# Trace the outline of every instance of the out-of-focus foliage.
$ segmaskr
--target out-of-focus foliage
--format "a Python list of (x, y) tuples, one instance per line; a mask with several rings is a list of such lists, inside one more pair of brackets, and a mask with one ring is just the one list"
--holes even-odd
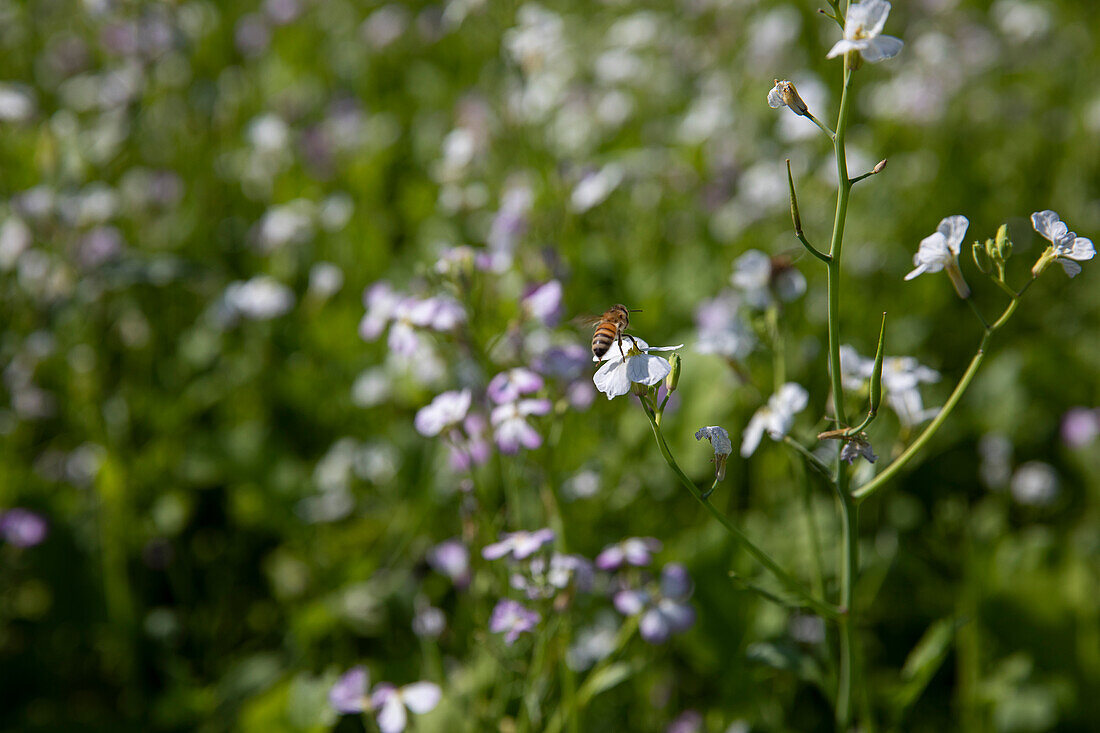
[[(709, 484), (711, 450), (692, 436), (704, 424), (728, 427), (736, 447), (747, 420), (784, 380), (801, 383), (811, 396), (792, 433), (809, 444), (827, 423), (824, 270), (810, 258), (795, 259), (808, 287), (768, 319), (741, 293), (715, 305), (742, 330), (735, 364), (697, 347), (696, 308), (729, 290), (734, 261), (749, 249), (793, 255), (784, 159), (791, 158), (807, 236), (826, 243), (836, 187), (830, 147), (812, 124), (764, 103), (774, 78), (790, 78), (821, 120), (835, 118), (840, 63), (823, 59), (840, 32), (809, 3), (742, 0), (350, 3), (345, 0), (149, 3), (0, 1), (0, 300), (0, 508), (25, 507), (49, 522), (44, 542), (0, 545), (0, 725), (13, 730), (356, 730), (355, 717), (337, 718), (326, 697), (340, 673), (363, 663), (374, 681), (438, 683), (444, 696), (433, 712), (412, 717), (419, 730), (544, 729), (578, 684), (581, 730), (829, 730), (830, 629), (754, 596), (728, 577), (756, 572), (669, 474), (631, 397), (607, 401), (556, 347), (586, 346), (591, 332), (568, 327), (571, 316), (628, 303), (634, 332), (656, 345), (684, 343), (682, 377), (662, 426), (690, 476)], [(913, 470), (863, 509), (860, 643), (866, 660), (856, 708), (908, 730), (1093, 730), (1100, 726), (1100, 479), (1095, 412), (1067, 410), (1099, 405), (1096, 263), (1071, 282), (1053, 267), (1034, 285), (956, 413)], [(1088, 0), (917, 0), (897, 3), (886, 31), (906, 41), (899, 57), (857, 72), (848, 166), (854, 176), (888, 157), (886, 171), (856, 186), (848, 219), (841, 317), (844, 342), (873, 355), (882, 311), (889, 311), (888, 353), (913, 355), (943, 376), (922, 388), (926, 406), (941, 405), (982, 336), (977, 322), (940, 275), (902, 283), (918, 244), (945, 215), (966, 214), (970, 239), (986, 239), (1005, 221), (1016, 245), (1008, 276), (1021, 285), (1044, 245), (1026, 217), (1054, 208), (1083, 236), (1100, 236), (1100, 26)], [(524, 597), (481, 551), (500, 531), (556, 529), (555, 549), (591, 558), (625, 537), (657, 537), (656, 567), (689, 569), (695, 625), (658, 646), (634, 637), (590, 674), (624, 621), (609, 597), (618, 587), (600, 570), (590, 591), (535, 601), (541, 622), (510, 645), (488, 627), (498, 599)], [(837, 539), (832, 499), (781, 446), (766, 439), (751, 462), (732, 456), (713, 501), (808, 583), (819, 562), (831, 594)], [(521, 365), (542, 373), (527, 420), (540, 447), (508, 454), (481, 444), (489, 460), (462, 471), (444, 436), (425, 438), (413, 416), (443, 390), (472, 389), (474, 413), (491, 417), (485, 387), (496, 374)], [(432, 319), (360, 338), (364, 289), (381, 281), (434, 309)], [(450, 537), (468, 544), (474, 578), (454, 583), (428, 557)], [(890, 461), (916, 433), (886, 415), (870, 431), (880, 461)], [(965, 244), (963, 266), (979, 307), (991, 315), (1005, 297), (976, 272)], [(561, 317), (521, 298), (548, 280), (562, 283)], [(782, 377), (769, 344), (777, 332), (785, 345)]]

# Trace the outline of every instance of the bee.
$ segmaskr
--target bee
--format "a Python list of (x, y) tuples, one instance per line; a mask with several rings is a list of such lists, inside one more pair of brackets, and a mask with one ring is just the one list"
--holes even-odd
[(633, 337), (624, 333), (629, 324), (629, 313), (642, 311), (639, 309), (628, 309), (625, 305), (617, 304), (605, 311), (602, 315), (585, 319), (587, 325), (596, 325), (591, 344), (592, 354), (601, 361), (611, 347), (612, 343), (617, 342), (621, 354), (625, 357), (622, 345), (622, 338), (624, 334), (633, 341)]

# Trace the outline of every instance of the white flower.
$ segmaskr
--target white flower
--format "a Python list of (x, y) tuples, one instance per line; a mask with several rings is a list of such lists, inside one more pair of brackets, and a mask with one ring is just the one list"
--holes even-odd
[(465, 417), (471, 405), (473, 395), (469, 389), (464, 389), (460, 391), (449, 391), (437, 395), (430, 404), (420, 409), (414, 419), (414, 426), (419, 433), (427, 437), (431, 437), (437, 435), (447, 427), (458, 423)]
[(807, 114), (807, 106), (800, 96), (794, 84), (787, 80), (775, 80), (775, 85), (768, 95), (768, 103), (771, 108), (789, 107), (795, 114), (801, 116)]
[(295, 300), (294, 295), (288, 287), (268, 276), (258, 276), (246, 281), (239, 281), (229, 284), (224, 294), (224, 301), (230, 312), (254, 320), (267, 320), (283, 315), (291, 309)]
[(886, 357), (883, 364), (882, 380), (886, 402), (897, 415), (901, 424), (907, 427), (914, 427), (938, 414), (939, 408), (923, 408), (923, 400), (918, 387), (919, 383), (931, 383), (940, 380), (939, 372), (919, 364), (913, 357)]
[(714, 459), (716, 470), (716, 477), (719, 481), (724, 478), (727, 458), (732, 452), (732, 444), (728, 432), (720, 426), (707, 426), (694, 433), (697, 440), (707, 439), (711, 442), (714, 452)]
[(918, 250), (913, 259), (915, 269), (905, 276), (905, 280), (910, 280), (926, 272), (932, 273), (946, 270), (959, 296), (963, 298), (969, 297), (970, 290), (962, 276), (958, 261), (962, 241), (965, 237), (969, 222), (965, 216), (957, 215), (941, 219), (936, 232), (921, 241)]
[(750, 457), (758, 446), (765, 432), (774, 440), (779, 440), (788, 433), (794, 422), (794, 415), (804, 409), (808, 403), (808, 392), (797, 383), (785, 383), (776, 394), (769, 398), (768, 403), (756, 411), (745, 429), (740, 452), (743, 457)]
[(828, 53), (826, 58), (832, 58), (850, 51), (857, 51), (867, 62), (874, 63), (891, 58), (899, 53), (903, 45), (902, 41), (896, 37), (880, 35), (890, 11), (892, 5), (885, 0), (864, 0), (864, 2), (849, 6), (844, 29), (844, 38), (836, 43)]
[(764, 310), (774, 303), (776, 294), (781, 300), (789, 302), (802, 295), (806, 289), (806, 279), (796, 267), (779, 266), (764, 252), (757, 250), (748, 250), (734, 262), (734, 271), (731, 276), (731, 283), (743, 293), (747, 302), (751, 307)]
[(1051, 504), (1057, 497), (1059, 492), (1059, 481), (1057, 473), (1051, 465), (1040, 461), (1030, 461), (1019, 467), (1012, 476), (1010, 490), (1013, 498), (1021, 504), (1035, 506), (1043, 506)]
[(1091, 260), (1095, 255), (1095, 247), (1090, 239), (1078, 236), (1068, 228), (1055, 211), (1045, 210), (1031, 214), (1031, 220), (1036, 231), (1053, 244), (1042, 256), (1033, 269), (1033, 275), (1037, 276), (1051, 259), (1056, 260), (1070, 278), (1081, 272), (1081, 267), (1077, 262)]
[(621, 166), (613, 163), (605, 166), (597, 172), (586, 174), (575, 187), (571, 195), (571, 205), (574, 211), (582, 213), (603, 202), (618, 186), (623, 180), (624, 172)]
[[(651, 347), (641, 339), (627, 338), (623, 340), (624, 355), (619, 353), (618, 345), (614, 344), (602, 366), (594, 375), (593, 382), (598, 390), (607, 394), (608, 399), (627, 394), (630, 390), (632, 382), (650, 386), (660, 383), (671, 371), (671, 364), (665, 358), (649, 354), (650, 351), (671, 351), (682, 348), (683, 344), (665, 347)], [(593, 361), (600, 361), (594, 356)]]
[(382, 733), (400, 733), (405, 730), (407, 723), (407, 710), (417, 714), (427, 713), (436, 707), (441, 698), (441, 688), (432, 682), (421, 681), (398, 688), (385, 683), (378, 685), (372, 693), (371, 700), (372, 707), (377, 711), (377, 723)]

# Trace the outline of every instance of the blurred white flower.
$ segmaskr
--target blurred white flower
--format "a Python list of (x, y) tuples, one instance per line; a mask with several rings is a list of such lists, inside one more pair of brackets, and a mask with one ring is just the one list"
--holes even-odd
[(0, 270), (11, 270), (22, 253), (31, 246), (33, 239), (31, 231), (21, 218), (14, 216), (9, 216), (0, 227)]
[(865, 61), (874, 63), (891, 58), (899, 53), (903, 45), (902, 41), (896, 37), (880, 35), (891, 9), (891, 4), (885, 0), (864, 0), (864, 2), (849, 6), (844, 29), (844, 38), (836, 43), (828, 53), (826, 58), (832, 58), (851, 51), (859, 52)]
[(430, 404), (420, 409), (414, 419), (414, 426), (418, 432), (426, 437), (431, 437), (437, 435), (447, 427), (461, 422), (469, 410), (472, 400), (472, 393), (468, 388), (460, 391), (449, 391), (437, 395)]
[(336, 264), (329, 262), (317, 262), (310, 268), (308, 291), (321, 299), (330, 297), (339, 291), (343, 286), (344, 276), (342, 269)]
[(30, 92), (24, 89), (10, 84), (0, 83), (0, 120), (5, 121), (17, 122), (27, 120), (35, 113), (36, 107), (35, 99)]
[(266, 320), (275, 318), (284, 314), (292, 308), (295, 300), (293, 292), (286, 286), (269, 276), (261, 275), (246, 281), (238, 281), (230, 284), (223, 295), (224, 302), (232, 312), (253, 320)]
[(804, 409), (808, 403), (808, 394), (805, 389), (796, 383), (786, 383), (771, 397), (766, 404), (757, 410), (744, 430), (740, 452), (743, 458), (751, 456), (758, 446), (765, 432), (774, 440), (781, 440), (793, 426), (795, 414)]
[(802, 295), (806, 289), (806, 280), (799, 270), (792, 266), (777, 265), (775, 260), (759, 250), (748, 250), (734, 262), (734, 271), (730, 279), (732, 284), (742, 292), (748, 304), (752, 307), (762, 310), (773, 304), (777, 295), (781, 301), (791, 301)]
[(1056, 499), (1059, 492), (1059, 481), (1057, 473), (1051, 465), (1040, 461), (1030, 461), (1019, 467), (1012, 476), (1010, 487), (1013, 498), (1021, 504), (1033, 506), (1045, 506), (1050, 504)]
[(694, 347), (699, 353), (720, 355), (733, 360), (743, 359), (751, 352), (755, 344), (755, 338), (739, 312), (740, 298), (734, 293), (728, 291), (711, 300), (705, 301), (698, 306), (695, 312), (695, 320), (698, 331), (698, 339)]
[(285, 149), (289, 141), (289, 127), (279, 116), (273, 113), (268, 113), (255, 118), (248, 124), (247, 137), (250, 144), (259, 151), (272, 152), (280, 152)]
[(571, 195), (571, 205), (574, 211), (582, 213), (602, 203), (618, 186), (621, 182), (624, 174), (621, 166), (613, 163), (605, 166), (598, 171), (586, 174), (574, 188)]
[(922, 383), (932, 383), (940, 380), (940, 374), (934, 370), (922, 365), (913, 357), (886, 357), (883, 362), (882, 383), (887, 404), (894, 410), (903, 426), (913, 427), (935, 416), (940, 408), (924, 408), (922, 399), (918, 386)]
[(1037, 276), (1051, 260), (1057, 261), (1068, 276), (1072, 278), (1082, 270), (1081, 265), (1077, 262), (1091, 260), (1095, 255), (1095, 247), (1090, 239), (1078, 236), (1068, 228), (1055, 211), (1045, 210), (1031, 214), (1032, 225), (1038, 233), (1052, 243), (1043, 254), (1032, 270), (1033, 275)]
[[(597, 389), (607, 395), (608, 399), (627, 394), (634, 383), (650, 386), (660, 383), (671, 371), (671, 365), (667, 359), (647, 353), (651, 351), (672, 351), (682, 348), (683, 344), (666, 347), (651, 347), (641, 339), (628, 339), (623, 342), (624, 354), (620, 354), (616, 343), (607, 354), (603, 364), (593, 377), (593, 381)], [(595, 356), (593, 361), (599, 361)]]
[(290, 243), (298, 243), (307, 241), (313, 236), (313, 203), (305, 199), (297, 199), (288, 203), (271, 207), (265, 212), (258, 225), (257, 234), (259, 249), (264, 252), (270, 252)]
[(945, 269), (960, 298), (969, 298), (970, 290), (962, 275), (958, 261), (962, 241), (965, 237), (969, 222), (965, 216), (956, 215), (941, 219), (936, 232), (921, 241), (918, 250), (913, 259), (915, 269), (905, 276), (906, 282), (924, 273), (933, 273)]

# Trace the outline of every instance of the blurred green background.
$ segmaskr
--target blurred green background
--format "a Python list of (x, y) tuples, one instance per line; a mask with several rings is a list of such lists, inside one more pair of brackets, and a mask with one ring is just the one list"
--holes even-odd
[[(663, 425), (684, 468), (702, 484), (712, 469), (692, 434), (703, 425), (724, 425), (734, 437), (773, 390), (773, 359), (762, 314), (740, 311), (758, 346), (736, 363), (696, 351), (695, 308), (728, 289), (734, 260), (750, 249), (794, 256), (783, 159), (791, 158), (807, 236), (825, 248), (834, 209), (835, 175), (829, 143), (809, 124), (764, 102), (774, 78), (791, 78), (822, 120), (835, 120), (841, 64), (823, 57), (840, 32), (809, 3), (742, 0), (350, 3), (344, 0), (136, 2), (0, 1), (0, 299), (0, 509), (24, 507), (47, 519), (48, 535), (36, 546), (0, 545), (0, 726), (10, 730), (355, 730), (371, 721), (336, 717), (325, 698), (337, 675), (356, 663), (397, 684), (430, 678), (444, 689), (440, 708), (413, 721), (418, 730), (510, 730), (527, 693), (555, 709), (556, 681), (530, 691), (532, 639), (507, 647), (484, 628), (507, 579), (475, 558), (475, 583), (461, 591), (425, 563), (429, 548), (456, 535), (557, 525), (559, 547), (588, 557), (629, 535), (661, 538), (660, 562), (684, 562), (695, 578), (696, 627), (659, 647), (634, 638), (623, 652), (637, 667), (583, 710), (581, 730), (663, 730), (687, 709), (699, 712), (701, 730), (830, 730), (831, 712), (812, 672), (830, 653), (796, 616), (730, 583), (728, 570), (752, 575), (753, 567), (673, 481), (635, 404), (597, 397), (588, 410), (568, 407), (560, 379), (543, 389), (559, 410), (531, 421), (547, 440), (540, 449), (493, 457), (469, 476), (448, 466), (446, 446), (413, 430), (413, 415), (443, 389), (481, 389), (496, 372), (527, 363), (539, 345), (589, 342), (567, 319), (621, 302), (637, 308), (632, 329), (653, 344), (686, 343), (680, 396)], [(1099, 303), (1095, 262), (1071, 282), (1054, 266), (1033, 286), (949, 424), (897, 484), (864, 506), (861, 640), (866, 658), (857, 707), (888, 729), (1032, 731), (1100, 729), (1100, 466), (1090, 412), (1063, 431), (1067, 410), (1098, 407)], [(871, 356), (882, 311), (889, 311), (888, 354), (912, 355), (944, 376), (922, 390), (926, 407), (941, 405), (978, 345), (981, 328), (940, 274), (902, 283), (918, 243), (945, 215), (966, 214), (972, 239), (989, 237), (1006, 221), (1016, 246), (1009, 277), (1019, 287), (1045, 244), (1029, 226), (1030, 212), (1053, 208), (1082, 236), (1100, 237), (1100, 23), (1092, 0), (898, 1), (885, 29), (907, 43), (899, 57), (857, 72), (848, 163), (853, 176), (888, 158), (887, 170), (855, 187), (847, 225), (841, 338)], [(803, 579), (820, 559), (830, 589), (838, 541), (832, 498), (783, 447), (766, 440), (751, 462), (734, 457), (714, 501)], [(809, 289), (778, 312), (788, 374), (812, 395), (792, 434), (809, 444), (826, 423), (825, 275), (816, 261), (795, 259)], [(381, 280), (408, 294), (455, 296), (467, 321), (448, 333), (424, 332), (413, 360), (358, 334), (365, 288)], [(543, 327), (517, 305), (525, 291), (552, 278), (564, 284), (561, 325)], [(515, 251), (497, 271), (436, 266), (450, 247), (484, 255), (504, 226)], [(937, 621), (946, 632), (923, 681), (901, 671), (913, 647)], [(914, 437), (891, 413), (870, 434), (884, 462)], [(963, 269), (985, 314), (1000, 312), (1005, 297), (975, 269), (964, 246)], [(415, 635), (411, 621), (425, 602), (444, 610), (447, 628), (438, 639)], [(565, 614), (580, 629), (611, 607), (597, 596)], [(507, 192), (524, 191), (531, 204), (508, 210)], [(821, 549), (809, 542), (808, 515), (816, 520)]]

